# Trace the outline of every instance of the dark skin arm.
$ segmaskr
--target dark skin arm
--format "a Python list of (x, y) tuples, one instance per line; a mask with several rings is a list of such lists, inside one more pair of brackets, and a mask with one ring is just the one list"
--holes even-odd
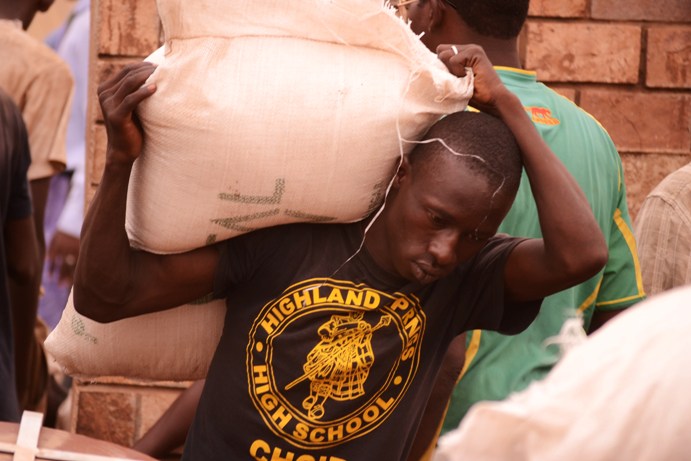
[(510, 128), (522, 152), (522, 159), (537, 206), (543, 238), (527, 240), (516, 247), (507, 260), (504, 277), (507, 300), (520, 302), (539, 299), (584, 281), (596, 274), (607, 261), (608, 253), (605, 241), (584, 194), (575, 180), (538, 133), (525, 111), (519, 99), (504, 86), (481, 48), (475, 45), (456, 45), (457, 55), (451, 45), (440, 45), (437, 50), (439, 57), (456, 76), (465, 76), (467, 66), (472, 68), (475, 80), (473, 97), (469, 103), (484, 112), (497, 116)]
[(23, 219), (8, 221), (4, 229), (4, 236), (7, 258), (8, 279), (14, 338), (16, 374), (16, 380), (17, 388), (20, 392), (28, 387), (28, 373), (27, 366), (30, 362), (29, 358), (32, 354), (32, 348), (37, 346), (34, 337), (34, 329), (36, 322), (41, 274), (41, 263), (35, 231), (34, 230), (34, 219), (30, 216)]
[(56, 230), (48, 247), (47, 253), (47, 257), (49, 272), (50, 276), (57, 276), (60, 284), (70, 286), (73, 284), (75, 263), (79, 253), (79, 238), (73, 236), (63, 232)]
[(590, 328), (588, 330), (588, 334), (591, 334), (615, 317), (626, 309), (620, 309), (622, 310), (604, 311), (595, 311), (591, 320)]
[(443, 360), (444, 365), (439, 372), (424, 412), (407, 461), (419, 461), (434, 444), (440, 433), (442, 420), (445, 414), (452, 393), (465, 364), (466, 342), (466, 332), (455, 338), (449, 346)]
[[(124, 228), (127, 187), (133, 162), (141, 153), (142, 133), (132, 114), (136, 106), (156, 90), (151, 86), (142, 86), (154, 69), (152, 64), (142, 63), (127, 68), (99, 88), (99, 96), (108, 134), (107, 160), (102, 182), (84, 222), (80, 254), (75, 276), (74, 307), (81, 313), (97, 320), (108, 321), (172, 307), (189, 302), (210, 292), (218, 257), (218, 250), (214, 245), (179, 255), (156, 255), (131, 249)], [(504, 87), (481, 48), (473, 45), (458, 47), (461, 52), (455, 55), (450, 46), (441, 45), (438, 56), (456, 75), (464, 75), (466, 67), (472, 67), (475, 75), (475, 91), (471, 103), (482, 110), (500, 117), (512, 131), (523, 152), (523, 161), (533, 189), (545, 238), (527, 241), (517, 246), (508, 258), (505, 271), (506, 296), (513, 301), (535, 300), (580, 282), (594, 275), (604, 264), (608, 255), (604, 240), (582, 191), (563, 165), (542, 140), (517, 98)]]
[(142, 438), (133, 445), (134, 449), (153, 457), (163, 457), (182, 445), (185, 441), (199, 402), (205, 381), (201, 380), (193, 383), (188, 389), (184, 390), (168, 409)]
[[(467, 66), (472, 68), (475, 80), (475, 89), (470, 104), (484, 112), (497, 116), (510, 128), (522, 152), (522, 158), (537, 205), (543, 238), (525, 241), (516, 247), (507, 260), (504, 276), (506, 297), (510, 301), (528, 301), (544, 297), (584, 281), (596, 274), (606, 263), (608, 254), (605, 241), (584, 194), (572, 176), (543, 140), (526, 114), (519, 99), (505, 88), (480, 47), (473, 45), (440, 45), (437, 50), (439, 57), (456, 76), (465, 76)], [(410, 460), (419, 459), (438, 436), (436, 432), (445, 413), (446, 406), (465, 361), (465, 340), (457, 340), (450, 345), (445, 356), (442, 373), (434, 388), (432, 399), (442, 401), (443, 405), (428, 405), (415, 440)], [(593, 328), (599, 326), (599, 320), (594, 319)]]
[(100, 185), (84, 220), (80, 245), (80, 254), (75, 273), (74, 300), (77, 311), (97, 321), (106, 322), (178, 306), (202, 297), (213, 290), (213, 277), (218, 260), (217, 247), (211, 246), (176, 255), (158, 255), (131, 248), (124, 226), (128, 183), (133, 164), (142, 151), (143, 134), (133, 112), (140, 102), (154, 93), (156, 87), (143, 85), (155, 68), (151, 63), (141, 63), (124, 68), (119, 74), (99, 86), (99, 100), (103, 111), (108, 137), (105, 171)]
[(45, 255), (46, 249), (44, 233), (44, 223), (45, 209), (50, 186), (51, 177), (31, 180), (30, 184), (34, 214), (35, 233), (38, 243), (38, 247), (40, 259), (42, 261)]

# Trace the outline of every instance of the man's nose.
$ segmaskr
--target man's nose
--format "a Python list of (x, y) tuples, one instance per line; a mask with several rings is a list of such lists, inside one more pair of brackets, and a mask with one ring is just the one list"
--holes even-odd
[(432, 241), (429, 250), (430, 254), (434, 257), (436, 265), (441, 267), (454, 266), (458, 261), (458, 251), (459, 237), (456, 232), (449, 231), (438, 233)]

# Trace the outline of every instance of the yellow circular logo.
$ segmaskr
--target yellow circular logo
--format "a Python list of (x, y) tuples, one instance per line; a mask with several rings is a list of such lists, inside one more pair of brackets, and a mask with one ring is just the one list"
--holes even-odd
[(280, 297), (264, 306), (251, 328), (247, 352), (247, 373), (252, 400), (268, 427), (278, 436), (301, 448), (321, 448), (334, 446), (370, 432), (387, 419), (405, 393), (417, 370), (425, 320), (417, 298), (398, 293), (393, 295), (349, 282), (329, 279), (313, 279), (289, 287)]

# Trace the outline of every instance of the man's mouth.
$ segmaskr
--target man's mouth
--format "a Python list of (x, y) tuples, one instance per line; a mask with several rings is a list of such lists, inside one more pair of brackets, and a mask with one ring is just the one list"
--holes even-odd
[(413, 265), (414, 270), (414, 274), (417, 280), (422, 283), (429, 283), (435, 281), (443, 276), (443, 272), (439, 269), (429, 265), (428, 263), (415, 262)]

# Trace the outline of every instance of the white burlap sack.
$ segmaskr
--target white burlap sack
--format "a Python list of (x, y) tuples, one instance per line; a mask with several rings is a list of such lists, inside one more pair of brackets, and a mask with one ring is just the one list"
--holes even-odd
[[(361, 220), (380, 204), (401, 155), (412, 147), (401, 139), (418, 139), (440, 116), (464, 109), (472, 90), (472, 77), (457, 79), (380, 0), (301, 0), (297, 1), (157, 0), (165, 37), (165, 46), (148, 58), (159, 65), (150, 80), (157, 84), (157, 92), (140, 106), (139, 114), (145, 131), (145, 150), (133, 169), (128, 198), (126, 229), (134, 246), (158, 253), (182, 252), (262, 227), (297, 221), (333, 222)], [(49, 351), (69, 374), (83, 376), (115, 375), (148, 379), (196, 379), (204, 376), (222, 328), (222, 307), (189, 306), (105, 325), (93, 322), (74, 312), (71, 298), (61, 321), (46, 343)]]
[(76, 312), (70, 295), (67, 305), (58, 324), (45, 342), (46, 351), (55, 359), (63, 371), (69, 375), (88, 379), (105, 376), (124, 376), (129, 378), (142, 379), (185, 381), (205, 378), (212, 357), (221, 335), (226, 308), (223, 299), (203, 304), (182, 306), (166, 312), (149, 314), (105, 324), (93, 321)]
[(250, 1), (206, 0), (157, 0), (165, 35), (165, 47), (150, 59), (160, 63), (150, 80), (158, 85), (157, 93), (143, 103), (139, 111), (146, 135), (144, 153), (134, 166), (128, 200), (127, 231), (135, 246), (157, 253), (181, 252), (258, 228), (298, 221), (333, 222), (356, 221), (368, 215), (380, 202), (402, 152), (412, 148), (398, 139), (418, 139), (441, 115), (465, 109), (472, 87), (471, 78), (456, 79), (382, 0), (254, 0)]
[(584, 461), (649, 461), (653, 460), (684, 461), (691, 459), (691, 446), (688, 435), (691, 424), (691, 354), (691, 285), (652, 297), (622, 313), (591, 336), (582, 344), (570, 350), (545, 379), (502, 402), (481, 402), (472, 407), (457, 429), (441, 437), (434, 461)]

